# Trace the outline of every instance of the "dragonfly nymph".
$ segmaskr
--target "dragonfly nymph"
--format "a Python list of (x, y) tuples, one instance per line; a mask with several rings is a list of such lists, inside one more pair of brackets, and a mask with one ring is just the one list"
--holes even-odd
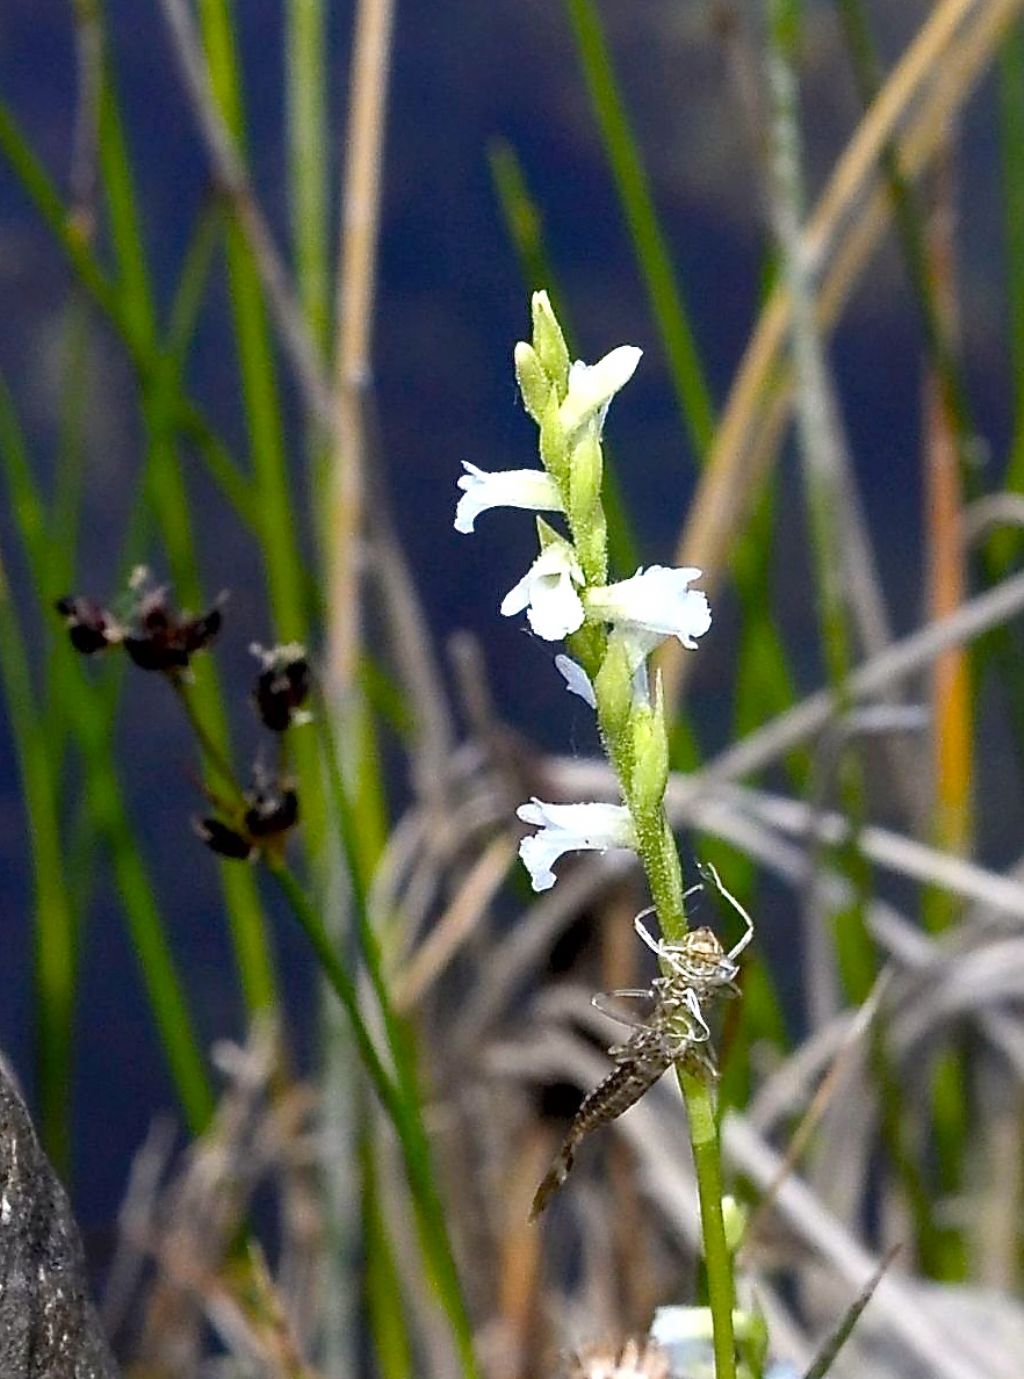
[[(663, 972), (663, 981), (678, 988), (692, 989), (701, 1001), (723, 989), (735, 991), (734, 983), (739, 971), (738, 959), (753, 938), (754, 924), (747, 911), (723, 884), (716, 869), (708, 862), (700, 869), (744, 921), (745, 932), (732, 949), (726, 951), (714, 932), (706, 927), (691, 929), (678, 941), (653, 938), (643, 923), (644, 917), (653, 911), (649, 908), (636, 917), (634, 926), (639, 937), (657, 956)], [(687, 897), (704, 888), (698, 884), (686, 892)]]
[[(594, 1006), (634, 1029), (628, 1040), (608, 1050), (615, 1063), (611, 1071), (583, 1100), (548, 1171), (534, 1195), (529, 1219), (536, 1220), (569, 1175), (579, 1143), (590, 1131), (617, 1118), (638, 1101), (672, 1064), (681, 1063), (706, 1079), (718, 1076), (710, 1046), (710, 1032), (701, 1003), (725, 989), (735, 990), (734, 982), (739, 970), (737, 959), (752, 938), (753, 924), (748, 914), (724, 887), (713, 867), (708, 866), (705, 873), (746, 922), (746, 933), (728, 952), (709, 928), (693, 929), (679, 941), (655, 940), (642, 922), (647, 910), (635, 919), (637, 934), (657, 955), (662, 970), (649, 989), (616, 991), (593, 997)], [(654, 1005), (647, 1019), (638, 1021), (622, 1015), (605, 1005), (610, 1000), (640, 998)]]
[[(661, 987), (667, 979), (658, 978), (650, 991), (609, 992), (612, 997), (653, 996), (656, 1005), (648, 1022), (637, 1025), (627, 1041), (608, 1049), (615, 1065), (605, 1078), (585, 1096), (549, 1169), (534, 1195), (529, 1219), (536, 1220), (569, 1175), (579, 1142), (591, 1131), (617, 1118), (637, 1102), (673, 1063), (690, 1061), (708, 1076), (715, 1076), (712, 1059), (703, 1047), (711, 1036), (695, 994), (688, 989), (677, 995)], [(596, 997), (598, 1008), (610, 1013)]]

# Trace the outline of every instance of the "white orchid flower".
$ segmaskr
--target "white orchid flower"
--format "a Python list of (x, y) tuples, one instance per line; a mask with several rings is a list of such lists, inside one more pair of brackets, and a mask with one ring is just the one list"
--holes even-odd
[(565, 852), (585, 850), (633, 849), (637, 841), (632, 817), (627, 807), (605, 803), (549, 804), (535, 798), (518, 808), (517, 815), (523, 822), (537, 826), (540, 831), (524, 838), (520, 844), (519, 855), (530, 873), (533, 889), (539, 892), (550, 888), (556, 883), (552, 865)]
[(642, 354), (641, 350), (634, 346), (618, 346), (592, 366), (578, 360), (570, 366), (567, 393), (559, 408), (559, 421), (567, 434), (571, 434), (593, 418), (597, 418), (597, 429), (600, 436), (610, 402), (616, 393), (629, 381), (636, 369)]
[(584, 621), (584, 610), (575, 586), (584, 584), (584, 575), (572, 547), (565, 541), (553, 540), (543, 549), (526, 574), (503, 599), (499, 609), (503, 616), (512, 616), (526, 608), (529, 624), (537, 635), (547, 640), (558, 641), (577, 630)]
[(587, 591), (586, 606), (589, 617), (610, 622), (627, 633), (631, 654), (631, 669), (635, 669), (656, 645), (666, 637), (675, 636), (687, 649), (696, 649), (696, 639), (705, 634), (711, 626), (711, 614), (705, 593), (688, 587), (702, 572), (694, 567), (677, 568), (652, 566), (646, 570), (640, 569), (629, 579)]
[(564, 679), (568, 691), (584, 700), (590, 708), (596, 710), (597, 703), (593, 684), (582, 666), (565, 654), (557, 654), (554, 659), (555, 666)]
[(473, 533), (476, 517), (483, 511), (499, 506), (543, 512), (560, 512), (564, 510), (563, 502), (553, 477), (543, 470), (519, 470), (487, 472), (463, 460), (464, 473), (456, 483), (462, 494), (457, 503), (454, 528), (461, 533)]

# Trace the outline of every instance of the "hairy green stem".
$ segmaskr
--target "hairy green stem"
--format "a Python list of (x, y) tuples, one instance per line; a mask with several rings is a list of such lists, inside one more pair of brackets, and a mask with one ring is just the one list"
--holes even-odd
[[(709, 1304), (712, 1317), (715, 1379), (735, 1379), (735, 1344), (733, 1318), (734, 1290), (731, 1255), (727, 1244), (722, 1206), (723, 1184), (714, 1094), (706, 1080), (677, 1065), (677, 1076), (687, 1109), (688, 1126), (697, 1182)], [(605, 723), (603, 735), (608, 755), (620, 778), (624, 797), (634, 816), (639, 850), (663, 937), (670, 942), (679, 942), (687, 932), (682, 873), (678, 851), (663, 804), (644, 810), (632, 798), (623, 764), (630, 754), (622, 740), (626, 733), (610, 734)]]
[(723, 1182), (714, 1093), (707, 1081), (677, 1066), (677, 1077), (686, 1105), (697, 1182), (706, 1271), (709, 1308), (712, 1315), (716, 1379), (731, 1379), (735, 1374), (735, 1346), (733, 1320), (734, 1290), (731, 1255), (727, 1243), (722, 1205)]
[[(709, 1082), (677, 1065), (677, 1076), (687, 1109), (688, 1126), (697, 1182), (709, 1306), (712, 1315), (715, 1379), (735, 1379), (735, 1346), (733, 1321), (734, 1289), (731, 1255), (727, 1245), (722, 1205), (723, 1183), (714, 1095)], [(664, 939), (677, 943), (687, 931), (678, 851), (663, 808), (658, 808), (658, 829), (638, 818), (637, 822), (641, 854)]]

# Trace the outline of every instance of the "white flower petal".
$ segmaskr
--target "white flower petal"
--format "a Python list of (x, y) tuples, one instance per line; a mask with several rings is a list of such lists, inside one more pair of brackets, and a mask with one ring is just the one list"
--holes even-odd
[(529, 605), (531, 586), (533, 576), (532, 567), (504, 597), (499, 610), (502, 616), (509, 617), (519, 613)]
[(588, 365), (581, 361), (574, 362), (570, 369), (567, 394), (559, 409), (559, 420), (566, 431), (571, 433), (596, 416), (600, 432), (611, 399), (632, 378), (643, 352), (635, 346), (620, 346), (611, 351), (595, 364)]
[(583, 625), (585, 618), (583, 606), (570, 578), (566, 576), (548, 586), (535, 586), (532, 592), (530, 606), (527, 611), (527, 617), (532, 630), (542, 639), (559, 642)]
[(632, 817), (626, 807), (604, 803), (550, 804), (534, 799), (518, 808), (517, 815), (524, 822), (537, 826), (540, 831), (521, 840), (519, 854), (530, 873), (534, 891), (548, 890), (556, 882), (552, 864), (565, 852), (584, 850), (605, 851), (612, 848), (635, 848), (636, 838)]
[(595, 692), (591, 681), (585, 670), (569, 656), (560, 653), (554, 657), (555, 666), (565, 681), (567, 690), (584, 700), (595, 711), (597, 707)]
[(476, 517), (483, 511), (497, 507), (507, 507), (537, 511), (564, 511), (563, 503), (554, 479), (545, 470), (517, 470), (488, 473), (464, 460), (463, 467), (466, 472), (458, 479), (457, 486), (463, 492), (457, 503), (454, 525), (457, 532), (468, 533), (473, 531)]
[(529, 624), (536, 634), (547, 640), (560, 640), (581, 626), (585, 616), (583, 606), (575, 586), (583, 583), (583, 574), (572, 548), (567, 542), (559, 540), (550, 542), (541, 552), (527, 573), (504, 598), (500, 606), (501, 615), (511, 616), (527, 608)]
[(706, 597), (702, 592), (687, 587), (702, 572), (694, 567), (675, 568), (652, 566), (645, 571), (641, 569), (629, 579), (588, 592), (587, 607), (592, 616), (634, 629), (639, 636), (635, 646), (642, 659), (663, 637), (676, 636), (686, 648), (695, 649), (697, 638), (707, 633), (711, 623), (711, 613)]

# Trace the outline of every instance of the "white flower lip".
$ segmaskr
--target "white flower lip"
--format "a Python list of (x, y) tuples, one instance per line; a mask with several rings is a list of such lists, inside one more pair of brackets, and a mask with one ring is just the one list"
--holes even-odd
[(618, 625), (636, 629), (642, 635), (638, 646), (648, 641), (644, 655), (662, 638), (674, 635), (688, 649), (696, 649), (696, 639), (706, 633), (711, 625), (711, 614), (707, 599), (703, 592), (687, 587), (702, 573), (698, 568), (651, 566), (646, 571), (641, 568), (629, 579), (587, 592), (587, 609), (590, 614)]
[(499, 609), (503, 616), (512, 616), (526, 608), (531, 629), (539, 636), (550, 641), (561, 640), (582, 625), (585, 617), (584, 610), (575, 586), (583, 583), (583, 574), (572, 547), (565, 541), (553, 541), (543, 549), (526, 574), (503, 599)]
[(629, 810), (624, 806), (605, 803), (549, 804), (535, 798), (517, 808), (517, 815), (523, 822), (537, 826), (539, 831), (522, 839), (518, 853), (530, 873), (533, 889), (539, 892), (549, 889), (556, 883), (552, 865), (565, 852), (587, 850), (631, 849), (636, 847), (635, 829)]
[(464, 473), (456, 483), (462, 494), (457, 503), (454, 528), (461, 533), (473, 533), (476, 518), (485, 510), (498, 507), (506, 507), (536, 511), (560, 512), (565, 509), (554, 478), (544, 470), (518, 470), (487, 472), (463, 460)]
[(557, 654), (554, 659), (555, 666), (565, 681), (567, 690), (580, 698), (596, 711), (597, 706), (596, 697), (592, 682), (583, 667), (566, 654)]
[(624, 345), (615, 348), (592, 366), (578, 360), (570, 366), (567, 394), (559, 409), (559, 419), (565, 431), (571, 434), (593, 418), (597, 418), (599, 435), (603, 427), (604, 421), (611, 399), (631, 378), (639, 363), (642, 353), (639, 347)]

